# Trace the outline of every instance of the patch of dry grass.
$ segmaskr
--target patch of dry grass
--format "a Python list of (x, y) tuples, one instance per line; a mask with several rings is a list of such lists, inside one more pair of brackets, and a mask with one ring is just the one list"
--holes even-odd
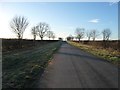
[(120, 61), (120, 52), (116, 50), (111, 49), (109, 48), (110, 49), (99, 48), (94, 46), (82, 44), (83, 43), (78, 43), (70, 41), (68, 41), (68, 43), (83, 50), (88, 52), (99, 57), (101, 57), (109, 61), (114, 64), (119, 65), (118, 61)]

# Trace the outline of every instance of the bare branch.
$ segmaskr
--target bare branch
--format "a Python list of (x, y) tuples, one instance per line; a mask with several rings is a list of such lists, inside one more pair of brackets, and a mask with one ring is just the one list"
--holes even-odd
[(54, 31), (47, 31), (47, 34), (46, 35), (49, 39), (50, 41), (50, 38), (53, 38), (54, 40), (55, 36), (53, 32)]
[(84, 33), (85, 29), (83, 28), (76, 28), (76, 32), (75, 30), (76, 35), (80, 42), (80, 38), (81, 40), (84, 36)]
[(98, 31), (95, 29), (94, 28), (91, 32), (90, 31), (91, 35), (92, 38), (94, 42), (96, 38), (96, 37), (100, 35)]
[(33, 36), (35, 41), (37, 33), (37, 29), (35, 25), (33, 28), (32, 26), (31, 33)]
[(87, 38), (88, 36), (88, 42), (92, 36), (92, 32), (88, 31), (86, 33)]
[(20, 17), (22, 16), (18, 16), (14, 17), (10, 23), (10, 26), (16, 35), (17, 35), (18, 39), (22, 39), (23, 38), (23, 34), (25, 30), (29, 23), (28, 23), (27, 19), (24, 18), (24, 16)]
[(37, 30), (39, 35), (41, 39), (42, 41), (43, 39), (43, 38), (48, 30), (50, 29), (48, 24), (40, 22), (37, 26)]
[(111, 33), (110, 29), (108, 27), (106, 30), (105, 28), (102, 32), (103, 36), (103, 40), (107, 41), (106, 40), (108, 41), (110, 37)]

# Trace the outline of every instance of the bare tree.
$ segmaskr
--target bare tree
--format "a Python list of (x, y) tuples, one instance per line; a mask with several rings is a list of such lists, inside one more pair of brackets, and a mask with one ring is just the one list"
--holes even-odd
[(109, 46), (109, 42), (106, 41), (110, 41), (109, 40), (111, 33), (110, 29), (106, 28), (108, 29), (104, 29), (102, 32), (103, 36), (103, 44), (104, 48), (110, 47)]
[(42, 41), (43, 39), (43, 38), (48, 30), (50, 29), (48, 24), (40, 22), (36, 28), (37, 28), (38, 34), (40, 37)]
[(92, 32), (88, 31), (86, 33), (87, 38), (88, 36), (88, 42), (92, 36)]
[(54, 40), (56, 36), (55, 37), (55, 33), (53, 33), (52, 38)]
[(79, 40), (80, 43), (80, 38), (81, 40), (84, 36), (84, 33), (85, 29), (83, 28), (76, 28), (76, 32), (75, 30), (76, 35)]
[(34, 26), (33, 28), (32, 26), (31, 33), (33, 36), (34, 40), (36, 40), (37, 32), (36, 26)]
[(106, 30), (105, 28), (102, 32), (103, 36), (103, 40), (106, 41), (108, 41), (110, 37), (111, 33), (110, 29), (108, 27)]
[(67, 38), (68, 41), (73, 40), (75, 38), (70, 34)]
[(90, 32), (91, 34), (91, 36), (93, 40), (94, 42), (96, 38), (99, 34), (100, 35), (98, 31), (95, 29)]
[(46, 35), (49, 39), (49, 41), (51, 37), (52, 39), (53, 35), (53, 31), (47, 31), (47, 34)]
[(10, 26), (16, 35), (17, 35), (18, 39), (22, 39), (23, 38), (23, 34), (25, 30), (29, 23), (25, 17), (23, 16), (18, 16), (14, 17), (10, 23)]

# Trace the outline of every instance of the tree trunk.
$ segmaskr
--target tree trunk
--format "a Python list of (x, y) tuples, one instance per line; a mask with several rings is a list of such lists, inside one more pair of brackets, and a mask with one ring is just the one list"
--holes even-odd
[(36, 39), (36, 35), (34, 35), (34, 42)]
[(79, 39), (79, 44), (80, 42), (80, 37)]
[(43, 40), (43, 37), (41, 37), (41, 40)]
[(18, 32), (18, 38), (20, 41), (21, 37), (20, 34)]
[(95, 38), (93, 38), (93, 41), (95, 41)]

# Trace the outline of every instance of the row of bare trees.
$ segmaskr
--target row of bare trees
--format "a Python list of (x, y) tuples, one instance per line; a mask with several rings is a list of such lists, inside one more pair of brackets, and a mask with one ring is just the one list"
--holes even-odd
[(111, 35), (111, 30), (109, 28), (103, 29), (104, 30), (100, 33), (95, 29), (94, 29), (90, 31), (88, 31), (85, 33), (85, 29), (83, 28), (76, 28), (75, 33), (76, 36), (74, 37), (71, 35), (67, 37), (67, 40), (73, 40), (75, 37), (76, 41), (78, 39), (80, 43), (80, 40), (85, 37), (85, 34), (86, 34), (87, 39), (88, 37), (88, 42), (91, 38), (94, 42), (95, 40), (98, 36), (102, 34), (103, 38), (103, 41), (109, 41), (109, 39)]
[[(19, 40), (23, 38), (23, 34), (25, 30), (29, 24), (29, 21), (27, 20), (28, 19), (23, 16), (17, 16), (13, 18), (10, 23), (10, 26), (14, 32), (17, 36)], [(43, 40), (43, 37), (47, 36), (50, 40), (51, 37), (54, 41), (55, 35), (53, 32), (54, 31), (50, 31), (50, 27), (47, 23), (43, 22), (41, 22), (37, 25), (32, 27), (31, 29), (31, 33), (33, 36), (34, 40), (36, 40), (36, 36), (38, 36), (42, 39), (40, 40)]]
[(33, 27), (32, 26), (31, 32), (34, 38), (35, 41), (36, 39), (37, 34), (41, 39), (42, 41), (43, 39), (43, 37), (46, 36), (49, 38), (49, 41), (51, 37), (54, 41), (55, 35), (53, 31), (50, 31), (50, 28), (48, 24), (43, 22), (40, 22), (39, 24)]
[[(47, 36), (50, 40), (51, 37), (54, 41), (55, 35), (53, 32), (54, 31), (50, 31), (50, 27), (47, 23), (43, 22), (41, 22), (35, 26), (34, 25), (31, 29), (31, 33), (33, 36), (34, 40), (36, 40), (36, 36), (38, 36), (42, 39), (40, 40), (43, 40), (43, 37)], [(29, 21), (23, 16), (18, 16), (14, 17), (10, 23), (10, 25), (15, 34), (17, 35), (18, 39), (22, 39), (23, 38), (23, 34), (25, 30), (29, 24)], [(95, 30), (87, 31), (86, 35), (89, 41), (92, 37), (93, 41), (95, 41), (96, 37), (100, 35), (100, 34), (97, 30), (93, 29)], [(75, 32), (76, 36), (75, 38), (79, 40), (80, 41), (83, 37), (84, 39), (85, 33), (85, 29), (83, 28), (76, 28)], [(105, 41), (108, 41), (110, 37), (111, 33), (110, 29), (105, 29), (101, 32), (103, 36), (103, 40)], [(67, 38), (72, 39), (75, 37), (70, 36)]]

